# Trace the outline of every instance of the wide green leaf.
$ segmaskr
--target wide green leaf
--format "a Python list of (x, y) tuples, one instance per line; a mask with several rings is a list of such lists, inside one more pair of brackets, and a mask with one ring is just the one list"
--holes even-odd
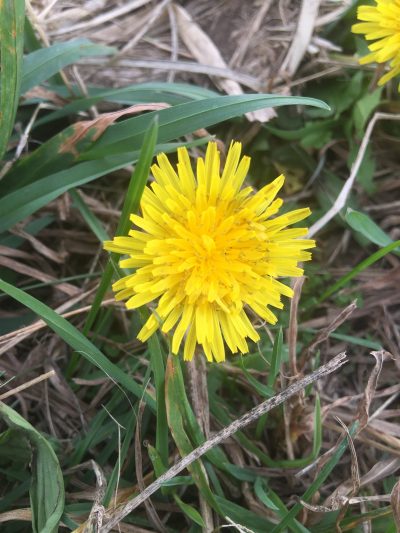
[(63, 477), (57, 456), (50, 444), (41, 433), (40, 433), (19, 414), (0, 401), (0, 415), (10, 428), (28, 439), (31, 445), (32, 457), (31, 463), (32, 475), (30, 493), (32, 516), (32, 528), (35, 533), (56, 533), (64, 508), (64, 498), (65, 498)]
[[(136, 162), (139, 154), (138, 150), (133, 152), (124, 154), (117, 156), (109, 157), (96, 161), (84, 162), (77, 165), (70, 169), (60, 171), (50, 175), (33, 183), (23, 186), (0, 199), (0, 210), (1, 214), (0, 223), (0, 232), (4, 231), (25, 218), (50, 202), (65, 192), (75, 187), (78, 187), (106, 174), (114, 171)], [(180, 143), (169, 145), (165, 144), (157, 146), (156, 150), (167, 152), (181, 145)]]
[(15, 116), (18, 104), (20, 91), (23, 50), (24, 24), (25, 17), (24, 12), (24, 0), (8, 0), (0, 2), (0, 65), (1, 69), (0, 98), (0, 161), (6, 150), (7, 144), (13, 128)]
[(71, 64), (86, 56), (107, 55), (115, 53), (115, 48), (93, 43), (89, 40), (85, 39), (75, 39), (70, 41), (56, 44), (49, 47), (37, 50), (25, 56), (23, 66), (23, 74), (21, 86), (21, 94), (47, 80), (66, 66)]
[(136, 149), (140, 144), (142, 136), (154, 114), (159, 113), (159, 142), (164, 142), (193, 132), (242, 115), (248, 112), (264, 108), (277, 107), (287, 105), (308, 105), (328, 110), (330, 108), (324, 102), (312, 98), (262, 94), (243, 94), (245, 95), (222, 96), (186, 103), (159, 111), (125, 120), (110, 127), (96, 143), (94, 147), (84, 153), (84, 158), (98, 158), (106, 149), (107, 154), (114, 154), (126, 152), (130, 149)]
[(367, 214), (348, 208), (345, 217), (345, 219), (352, 229), (360, 233), (371, 242), (381, 247), (387, 246), (393, 243), (393, 241), (388, 234), (377, 225)]
[(185, 515), (191, 520), (203, 528), (205, 528), (205, 525), (203, 520), (199, 512), (192, 506), (188, 504), (187, 504), (180, 499), (177, 494), (174, 494), (174, 499), (178, 506)]
[[(169, 142), (198, 130), (241, 115), (251, 110), (286, 105), (312, 105), (326, 109), (328, 108), (324, 102), (310, 98), (291, 97), (257, 94), (247, 94), (236, 96), (220, 96), (182, 104), (165, 109), (144, 114), (114, 124), (107, 129), (96, 143), (92, 142), (99, 137), (99, 126), (97, 122), (92, 124), (80, 122), (70, 126), (44, 143), (30, 155), (19, 161), (0, 183), (0, 193), (11, 192), (19, 187), (72, 167), (79, 160), (88, 159), (101, 160), (114, 154), (124, 154), (125, 160), (129, 161), (129, 155), (134, 151), (139, 151), (143, 141), (143, 135), (157, 114), (159, 121), (158, 143)], [(109, 171), (105, 168), (104, 175)]]
[(0, 232), (7, 230), (13, 225), (36, 211), (70, 189), (87, 183), (107, 173), (123, 167), (135, 161), (138, 153), (130, 153), (132, 154), (111, 158), (107, 158), (97, 161), (86, 162), (76, 166), (72, 169), (63, 170), (50, 175), (31, 184), (23, 186), (0, 199), (0, 211), (2, 214), (0, 220)]
[[(323, 102), (310, 98), (257, 95), (224, 96), (187, 103), (159, 111), (148, 113), (110, 126), (93, 148), (90, 139), (96, 135), (96, 126), (85, 129), (83, 136), (78, 136), (75, 128), (71, 127), (51, 139), (16, 166), (2, 182), (3, 191), (10, 191), (0, 202), (0, 210), (2, 217), (0, 224), (0, 231), (4, 231), (69, 189), (81, 185), (135, 161), (142, 144), (144, 135), (156, 115), (159, 119), (158, 142), (164, 143), (197, 130), (240, 115), (246, 112), (266, 107), (301, 104), (327, 108)], [(87, 151), (80, 157), (95, 160), (72, 166), (83, 149)], [(160, 150), (169, 146), (157, 146)], [(118, 155), (110, 156), (113, 152)]]

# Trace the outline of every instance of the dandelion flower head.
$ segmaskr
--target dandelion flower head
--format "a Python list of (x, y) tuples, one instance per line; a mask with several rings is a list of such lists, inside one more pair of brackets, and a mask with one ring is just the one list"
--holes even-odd
[(365, 35), (366, 40), (375, 42), (368, 45), (370, 53), (360, 59), (360, 64), (367, 64), (372, 62), (381, 63), (389, 62), (390, 69), (385, 75), (381, 77), (378, 83), (382, 85), (400, 73), (400, 0), (375, 0), (375, 5), (364, 5), (359, 7), (357, 12), (359, 23), (352, 25), (352, 32)]
[(234, 353), (248, 353), (247, 338), (258, 342), (259, 336), (249, 317), (257, 315), (270, 324), (275, 324), (278, 320), (271, 308), (282, 309), (282, 296), (292, 297), (292, 290), (277, 278), (302, 275), (303, 271), (297, 264), (311, 259), (311, 254), (306, 250), (315, 246), (314, 240), (302, 239), (307, 233), (307, 228), (287, 228), (310, 215), (309, 208), (299, 209), (276, 216), (283, 202), (276, 196), (285, 181), (282, 175), (256, 193), (251, 186), (242, 187), (250, 165), (250, 157), (241, 157), (241, 143), (231, 143), (222, 175), (220, 171), (220, 156), (215, 142), (209, 142), (204, 160), (198, 157), (196, 173), (193, 172), (186, 148), (178, 148), (178, 161), (176, 171), (165, 154), (161, 153), (152, 167), (153, 181), (144, 191), (141, 202), (141, 216), (132, 213), (130, 219), (137, 229), (132, 229), (127, 236), (118, 236), (104, 243), (105, 249), (129, 256), (120, 262), (121, 267), (135, 270), (112, 285), (118, 300), (126, 300), (126, 308), (131, 309), (152, 303), (152, 313), (137, 337), (144, 342), (159, 328), (165, 333), (172, 332), (172, 352), (176, 355), (184, 341), (184, 360), (191, 360), (198, 344), (209, 361), (225, 361), (225, 345)]

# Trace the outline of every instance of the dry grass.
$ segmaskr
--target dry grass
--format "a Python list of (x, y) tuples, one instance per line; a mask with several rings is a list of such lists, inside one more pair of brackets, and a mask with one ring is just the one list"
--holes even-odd
[[(279, 467), (280, 462), (308, 456), (312, 451), (315, 398), (300, 388), (279, 414), (271, 414), (267, 425), (245, 435), (277, 464), (267, 466), (239, 439), (228, 438), (223, 448), (232, 464), (265, 479), (290, 509), (337, 450), (344, 434), (343, 425), (359, 424), (349, 440), (349, 450), (316, 495), (307, 502), (297, 519), (311, 528), (321, 522), (321, 513), (338, 509), (337, 525), (352, 508), (360, 515), (387, 505), (400, 463), (399, 399), (400, 343), (400, 260), (394, 253), (357, 275), (354, 283), (308, 312), (298, 302), (312, 302), (313, 293), (323, 293), (324, 280), (313, 282), (313, 273), (324, 272), (329, 284), (347, 273), (365, 258), (365, 240), (358, 247), (349, 228), (339, 223), (325, 227), (329, 220), (316, 223), (319, 251), (302, 295), (302, 282), (297, 282), (287, 322), (288, 362), (283, 365), (278, 387), (284, 389), (310, 373), (319, 359), (321, 363), (346, 350), (351, 363), (317, 385), (322, 407), (323, 430), (321, 455), (307, 466)], [(233, 94), (254, 91), (288, 94), (302, 91), (310, 81), (346, 75), (349, 64), (333, 59), (330, 52), (338, 50), (336, 44), (319, 36), (320, 31), (340, 17), (351, 2), (241, 1), (188, 0), (179, 7), (172, 2), (93, 0), (86, 2), (32, 0), (28, 16), (45, 44), (82, 36), (118, 48), (119, 52), (110, 59), (85, 59), (63, 73), (68, 83), (78, 83), (84, 92), (89, 85), (116, 87), (157, 80), (187, 82)], [(115, 391), (115, 383), (103, 376), (84, 371), (71, 377), (64, 372), (72, 355), (69, 348), (40, 321), (34, 323), (25, 310), (3, 297), (0, 321), (18, 320), (22, 326), (0, 337), (1, 368), (6, 378), (1, 388), (0, 398), (10, 400), (27, 421), (62, 445), (62, 457), (73, 455), (77, 435), (86, 433)], [(41, 215), (51, 214), (57, 221), (41, 231), (38, 237), (27, 236), (23, 223), (14, 227), (12, 235), (26, 239), (22, 248), (0, 246), (0, 266), (19, 274), (22, 287), (41, 282), (34, 295), (82, 329), (105, 260), (97, 240), (67, 193), (41, 210)], [(339, 192), (328, 190), (321, 176), (307, 176), (305, 192), (313, 203), (320, 193), (333, 202), (341, 189), (346, 192), (330, 218), (342, 211), (350, 196), (394, 240), (399, 239), (400, 197), (398, 142), (383, 126), (372, 126), (360, 144), (363, 157), (371, 134), (374, 145), (376, 193), (368, 194), (356, 180), (356, 168), (349, 178), (348, 165), (349, 148), (340, 136), (321, 149), (308, 150), (330, 171), (341, 177)], [(87, 447), (71, 469), (67, 459), (64, 464), (69, 477), (67, 502), (95, 502), (90, 513), (71, 513), (77, 521), (105, 522), (98, 531), (109, 531), (130, 510), (150, 496), (154, 473), (147, 451), (141, 449), (140, 423), (135, 440), (137, 485), (120, 486), (107, 511), (102, 506), (104, 484), (121, 452), (119, 440), (101, 468), (91, 459), (105, 453), (107, 441)], [(114, 334), (95, 335), (107, 351), (121, 360), (135, 357), (134, 377), (151, 395), (155, 393), (146, 373), (149, 363), (141, 344), (130, 337), (131, 319), (111, 297), (102, 306), (115, 311)], [(263, 398), (237, 365), (229, 362), (223, 366), (224, 378), (215, 370), (211, 377), (232, 418), (262, 403)], [(120, 214), (121, 195), (129, 168), (113, 173), (112, 180), (79, 191), (91, 211), (111, 234)], [(164, 498), (153, 500), (138, 517), (149, 525), (119, 523), (120, 531), (135, 532), (163, 531), (167, 526), (188, 530), (179, 506)], [(233, 480), (224, 472), (220, 480), (230, 498), (263, 518), (277, 517), (253, 495), (251, 478)], [(210, 448), (216, 444), (223, 420), (207, 408), (201, 417), (207, 401), (195, 387), (191, 398), (205, 434), (211, 434)], [(252, 113), (250, 122), (240, 125), (240, 134), (249, 149), (274, 113)], [(0, 521), (9, 524), (10, 518), (31, 522), (27, 500), (21, 499), (19, 508), (0, 514)], [(262, 364), (249, 367), (249, 375), (264, 385), (268, 374)], [(147, 416), (138, 407), (147, 439), (155, 439)], [(202, 450), (177, 465), (171, 478), (206, 451)], [(342, 529), (349, 531), (375, 531), (367, 514), (361, 529)], [(384, 110), (398, 121), (399, 100)], [(118, 473), (123, 478), (132, 458), (129, 452)], [(299, 32), (296, 23), (300, 17), (313, 32)], [(99, 110), (95, 106), (81, 118), (96, 120)], [(392, 500), (395, 519), (399, 516), (396, 485)], [(227, 138), (237, 134), (237, 124), (225, 128)], [(186, 496), (196, 507), (197, 496), (191, 488)], [(172, 445), (169, 460), (173, 465), (179, 456)], [(223, 525), (211, 515), (208, 523), (217, 528)], [(102, 423), (113, 421), (114, 428), (122, 424), (110, 415)], [(203, 519), (207, 514), (207, 504), (200, 501)], [(185, 16), (193, 18), (189, 35)], [(384, 348), (368, 356), (374, 344)], [(95, 471), (95, 476), (83, 475), (84, 470)], [(112, 510), (115, 501), (125, 507)], [(195, 31), (197, 43), (188, 42)], [(273, 334), (265, 327), (265, 339)], [(140, 489), (142, 496), (131, 499)], [(191, 370), (196, 384), (196, 369)], [(349, 65), (356, 68), (355, 58)], [(391, 527), (391, 516), (385, 526)]]

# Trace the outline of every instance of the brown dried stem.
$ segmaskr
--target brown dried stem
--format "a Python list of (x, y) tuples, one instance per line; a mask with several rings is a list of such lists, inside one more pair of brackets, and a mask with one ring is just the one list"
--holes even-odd
[(338, 369), (348, 361), (347, 356), (344, 352), (338, 355), (326, 364), (322, 366), (311, 374), (296, 382), (280, 393), (256, 406), (252, 409), (223, 429), (179, 461), (137, 496), (123, 505), (112, 513), (109, 519), (101, 528), (101, 533), (107, 533), (126, 516), (139, 506), (161, 487), (163, 483), (173, 478), (192, 463), (197, 460), (210, 450), (269, 411), (288, 400), (288, 399), (302, 390), (312, 383), (330, 374)]

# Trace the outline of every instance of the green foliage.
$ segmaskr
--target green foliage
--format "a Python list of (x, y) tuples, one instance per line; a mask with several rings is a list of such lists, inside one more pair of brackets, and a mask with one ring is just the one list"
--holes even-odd
[(21, 81), (23, 42), (24, 9), (25, 5), (24, 0), (9, 0), (0, 3), (0, 60), (1, 64), (0, 119), (0, 161), (6, 150), (9, 138), (13, 129), (19, 98)]
[(355, 231), (359, 232), (371, 242), (379, 246), (384, 247), (393, 243), (393, 240), (366, 214), (349, 208), (345, 217), (346, 221)]
[[(0, 290), (7, 294), (36, 313), (39, 317), (45, 321), (52, 330), (70, 346), (91, 363), (97, 366), (102, 372), (116, 383), (119, 383), (136, 396), (140, 398), (143, 392), (137, 383), (117, 366), (113, 363), (84, 335), (65, 319), (40, 301), (30, 295), (0, 279)], [(145, 394), (150, 407), (154, 407), (154, 403), (153, 399)]]
[(106, 46), (95, 44), (86, 39), (76, 39), (63, 43), (59, 43), (46, 48), (39, 49), (25, 56), (23, 64), (23, 72), (21, 86), (21, 95), (34, 87), (49, 79), (63, 68), (73, 63), (86, 56), (106, 55), (114, 53), (115, 49)]
[[(0, 402), (0, 416), (10, 429), (7, 435), (7, 439), (15, 439), (18, 435), (23, 437), (23, 444), (28, 452), (28, 440), (30, 444), (32, 456), (30, 460), (32, 472), (30, 492), (31, 508), (33, 517), (32, 526), (34, 533), (56, 533), (64, 507), (64, 482), (58, 459), (50, 443), (22, 417), (15, 410)], [(1, 439), (4, 447), (4, 433)], [(23, 452), (20, 445), (16, 448)], [(26, 463), (26, 457), (22, 458)], [(16, 460), (16, 456), (12, 459)]]
[[(259, 187), (282, 171), (287, 177), (283, 196), (295, 194), (284, 209), (306, 205), (295, 197), (304, 193), (316, 220), (333, 205), (351, 169), (371, 115), (383, 106), (395, 109), (399, 101), (390, 101), (390, 92), (373, 86), (373, 73), (351, 66), (332, 76), (321, 76), (304, 84), (301, 97), (251, 93), (225, 97), (209, 89), (183, 83), (148, 82), (121, 88), (88, 87), (86, 95), (74, 84), (65, 85), (60, 70), (87, 56), (112, 56), (114, 49), (81, 38), (42, 48), (24, 12), (23, 0), (0, 1), (0, 59), (1, 63), (0, 122), (0, 253), (30, 266), (30, 247), (41, 256), (40, 269), (47, 260), (54, 279), (46, 283), (11, 267), (0, 267), (0, 300), (5, 310), (0, 322), (0, 334), (6, 334), (41, 318), (47, 327), (14, 348), (25, 364), (21, 375), (2, 374), (1, 394), (7, 379), (24, 378), (29, 367), (29, 349), (43, 342), (46, 358), (49, 337), (63, 350), (56, 382), (67, 403), (75, 397), (79, 421), (67, 438), (49, 437), (40, 431), (49, 423), (39, 412), (28, 412), (29, 421), (16, 412), (23, 409), (19, 396), (11, 397), (13, 408), (0, 404), (3, 426), (0, 435), (0, 473), (5, 481), (1, 491), (0, 514), (27, 507), (29, 493), (32, 523), (6, 519), (4, 531), (56, 532), (61, 519), (67, 530), (77, 529), (91, 510), (96, 481), (88, 461), (94, 459), (107, 480), (100, 502), (109, 510), (139, 493), (134, 457), (139, 402), (145, 403), (141, 427), (145, 485), (162, 475), (181, 456), (185, 456), (207, 440), (192, 409), (180, 360), (168, 354), (168, 338), (154, 334), (144, 346), (133, 341), (136, 332), (149, 315), (147, 310), (127, 314), (118, 307), (103, 307), (112, 279), (121, 276), (117, 254), (110, 254), (107, 263), (72, 252), (59, 264), (49, 255), (56, 230), (73, 233), (72, 247), (99, 246), (112, 235), (126, 235), (130, 228), (129, 214), (137, 212), (155, 153), (174, 152), (182, 145), (195, 150), (215, 135), (227, 141), (234, 130), (237, 138), (252, 138), (246, 147), (253, 157), (249, 182)], [(290, 427), (285, 429), (285, 413), (278, 409), (259, 418), (254, 425), (236, 432), (232, 440), (209, 451), (179, 476), (162, 485), (154, 497), (157, 511), (167, 509), (167, 531), (180, 532), (184, 523), (194, 532), (205, 526), (198, 504), (200, 495), (224, 524), (226, 520), (255, 532), (321, 533), (334, 530), (337, 513), (315, 518), (315, 525), (303, 525), (302, 502), (293, 503), (293, 493), (307, 503), (330, 491), (332, 474), (338, 471), (348, 443), (344, 439), (324, 463), (320, 453), (326, 447), (323, 411), (328, 399), (310, 386), (299, 404), (295, 404)], [(339, 308), (353, 300), (358, 275), (391, 253), (399, 255), (400, 243), (363, 211), (363, 203), (380, 189), (376, 174), (381, 162), (373, 142), (366, 151), (357, 178), (357, 185), (339, 216), (320, 236), (299, 309), (299, 318), (318, 320), (332, 301)], [(212, 432), (221, 429), (257, 404), (275, 395), (285, 384), (289, 348), (287, 328), (289, 313), (287, 309), (279, 314), (279, 327), (259, 327), (261, 341), (248, 356), (230, 359), (227, 365), (207, 367)], [(358, 260), (350, 258), (347, 273), (335, 281), (326, 262), (344, 229), (354, 239)], [(382, 348), (382, 341), (374, 332), (362, 334), (345, 325), (327, 334), (330, 340), (343, 342), (351, 351)], [(344, 531), (354, 531), (367, 516), (381, 531), (392, 531), (390, 510), (385, 506), (357, 514), (350, 508), (340, 524)], [(60, 304), (54, 289), (66, 284), (90, 294), (84, 315), (78, 300), (67, 309), (74, 315), (67, 318), (52, 309)], [(296, 351), (305, 373), (313, 370), (325, 353), (304, 359), (307, 347), (318, 333), (317, 327), (304, 327), (299, 323)], [(343, 15), (342, 26), (330, 26), (325, 34), (353, 55), (356, 41), (348, 35), (354, 8)], [(253, 139), (243, 114), (267, 107), (279, 108), (277, 119), (261, 126)], [(46, 105), (34, 122), (24, 156), (17, 158), (16, 147), (38, 103)], [(117, 118), (105, 113), (91, 120), (91, 107), (140, 105)], [(293, 477), (293, 470), (306, 467), (317, 461), (321, 467), (313, 477), (304, 478), (304, 491)], [(126, 518), (128, 524), (149, 530), (153, 527), (142, 508)], [(70, 197), (73, 216), (66, 221), (59, 216), (61, 201)], [(29, 91), (41, 86), (66, 103), (53, 110), (47, 92)], [(395, 123), (383, 126), (388, 139), (397, 137), (400, 129)], [(293, 438), (294, 458), (288, 459), (287, 437)], [(116, 226), (111, 204), (123, 211)], [(294, 482), (280, 493), (283, 484), (276, 473)], [(363, 306), (363, 296), (358, 288), (358, 306)], [(385, 490), (390, 491), (396, 479), (391, 478)], [(60, 408), (49, 401), (49, 411)], [(333, 58), (345, 65), (345, 56)]]

